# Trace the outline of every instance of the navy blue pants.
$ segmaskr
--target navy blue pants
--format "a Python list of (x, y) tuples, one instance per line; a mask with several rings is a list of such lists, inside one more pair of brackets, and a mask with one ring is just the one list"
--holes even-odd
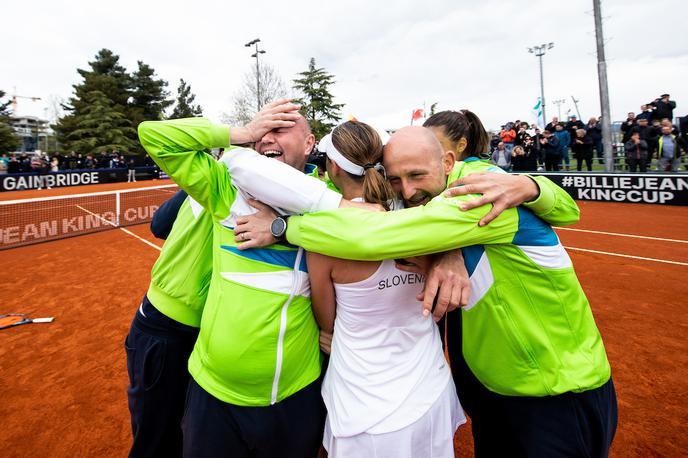
[(617, 427), (617, 406), (615, 390), (611, 379), (601, 387), (580, 393), (570, 392), (555, 396), (537, 397), (521, 397), (500, 395), (489, 390), (475, 377), (463, 358), (461, 343), (461, 311), (447, 314), (448, 325), (447, 344), (452, 371), (458, 394), (464, 409), (471, 419), (476, 457), (588, 457), (607, 457)]
[(190, 458), (210, 458), (221, 457), (244, 458), (316, 458), (322, 441), (326, 410), (320, 394), (321, 380), (315, 381), (289, 397), (271, 406), (259, 407), (238, 406), (221, 401), (209, 394), (192, 379), (189, 385), (186, 410), (182, 424), (184, 435), (184, 456)]
[(133, 442), (129, 457), (182, 457), (182, 437), (181, 422), (184, 410), (185, 398), (190, 378), (187, 366), (189, 358), (199, 332), (197, 328), (184, 325), (166, 316), (159, 311), (144, 297), (141, 307), (136, 313), (125, 341), (125, 346), (129, 379), (128, 402), (131, 418)]

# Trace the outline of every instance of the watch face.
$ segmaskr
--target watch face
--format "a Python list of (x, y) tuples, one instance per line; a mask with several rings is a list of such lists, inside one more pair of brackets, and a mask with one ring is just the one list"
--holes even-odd
[(286, 221), (279, 217), (275, 219), (274, 219), (271, 224), (271, 232), (274, 237), (278, 238), (282, 237), (284, 233), (286, 230)]

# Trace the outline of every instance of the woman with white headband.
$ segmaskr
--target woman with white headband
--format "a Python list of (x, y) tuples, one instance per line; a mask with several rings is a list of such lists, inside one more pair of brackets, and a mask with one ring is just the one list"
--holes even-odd
[[(333, 334), (330, 362), (323, 382), (322, 393), (328, 412), (323, 443), (330, 457), (454, 457), (453, 437), (456, 430), (465, 420), (443, 352), (436, 323), (429, 317), (424, 317), (416, 299), (424, 284), (424, 275), (401, 271), (395, 267), (395, 261), (367, 262), (342, 260), (308, 252), (308, 261), (313, 311), (322, 330)], [(326, 167), (329, 177), (346, 199), (378, 203), (389, 209), (395, 194), (386, 179), (382, 160), (383, 142), (376, 130), (363, 123), (354, 121), (341, 124), (320, 141), (318, 151), (327, 156)]]

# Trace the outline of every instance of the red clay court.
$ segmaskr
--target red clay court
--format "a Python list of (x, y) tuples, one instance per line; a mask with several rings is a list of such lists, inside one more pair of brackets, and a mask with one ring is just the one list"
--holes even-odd
[[(3, 273), (0, 285), (0, 313), (25, 313), (32, 317), (55, 316), (52, 324), (29, 324), (0, 331), (0, 388), (4, 397), (0, 407), (0, 417), (4, 433), (3, 457), (126, 456), (131, 439), (126, 396), (127, 378), (123, 341), (134, 313), (149, 283), (149, 272), (163, 242), (152, 237), (146, 224), (137, 224), (122, 230), (109, 228), (100, 232), (0, 251)], [(582, 218), (578, 226), (556, 230), (569, 252), (592, 307), (609, 355), (619, 402), (619, 425), (612, 451), (612, 457), (682, 456), (688, 449), (688, 347), (688, 208), (653, 205), (579, 202)], [(91, 186), (0, 194), (0, 201), (64, 194), (84, 193), (167, 184), (167, 181)], [(462, 427), (456, 437), (457, 456), (472, 456), (469, 428)]]

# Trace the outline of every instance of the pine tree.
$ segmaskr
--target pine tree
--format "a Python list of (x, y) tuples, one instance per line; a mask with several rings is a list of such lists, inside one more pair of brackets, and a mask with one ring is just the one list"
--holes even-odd
[(340, 118), (339, 112), (345, 104), (337, 104), (333, 102), (333, 95), (329, 92), (329, 88), (334, 82), (334, 76), (326, 72), (324, 68), (316, 68), (315, 59), (311, 57), (308, 70), (300, 73), (301, 77), (293, 80), (293, 87), (304, 95), (296, 101), (303, 105), (302, 112), (310, 124), (313, 133), (318, 140), (331, 131), (335, 124)]
[[(101, 49), (96, 55), (94, 61), (89, 62), (90, 70), (76, 69), (83, 78), (83, 82), (73, 86), (74, 93), (67, 103), (63, 106), (67, 114), (58, 121), (53, 127), (64, 150), (77, 149), (72, 145), (75, 137), (73, 133), (80, 128), (80, 119), (89, 107), (89, 99), (91, 92), (100, 92), (110, 102), (109, 107), (126, 117), (130, 116), (129, 100), (131, 96), (132, 79), (124, 67), (119, 64), (119, 56), (107, 49)], [(136, 132), (129, 132), (129, 138), (135, 146), (137, 141)], [(81, 148), (84, 143), (80, 143)]]
[(83, 101), (87, 103), (78, 117), (74, 118), (74, 129), (69, 135), (68, 139), (72, 150), (82, 153), (87, 154), (103, 151), (110, 151), (114, 150), (124, 153), (132, 152), (136, 147), (136, 143), (130, 139), (137, 134), (135, 129), (131, 127), (131, 123), (122, 112), (118, 110), (110, 99), (102, 91), (92, 91), (84, 96)]
[(21, 145), (21, 141), (14, 130), (11, 126), (9, 121), (10, 114), (9, 106), (12, 102), (9, 100), (3, 103), (1, 99), (5, 97), (5, 92), (0, 89), (0, 154), (7, 152), (16, 150)]
[(193, 117), (198, 117), (202, 116), (202, 109), (200, 105), (193, 105), (196, 96), (191, 91), (191, 87), (181, 78), (177, 92), (176, 104), (170, 119), (175, 119)]
[(167, 81), (155, 78), (155, 72), (153, 68), (139, 60), (138, 63), (138, 70), (132, 74), (131, 78), (132, 84), (131, 101), (130, 105), (131, 113), (131, 119), (134, 127), (144, 120), (158, 120), (163, 119), (165, 110), (174, 102), (168, 99), (170, 93), (165, 89), (168, 85)]
[(107, 49), (101, 49), (96, 55), (94, 61), (88, 63), (92, 70), (77, 69), (77, 72), (85, 79), (82, 84), (73, 86), (75, 90), (75, 96), (70, 100), (70, 104), (77, 109), (81, 107), (85, 95), (93, 91), (99, 91), (103, 92), (105, 96), (115, 104), (123, 109), (128, 105), (131, 94), (132, 79), (124, 67), (119, 64), (119, 56)]

